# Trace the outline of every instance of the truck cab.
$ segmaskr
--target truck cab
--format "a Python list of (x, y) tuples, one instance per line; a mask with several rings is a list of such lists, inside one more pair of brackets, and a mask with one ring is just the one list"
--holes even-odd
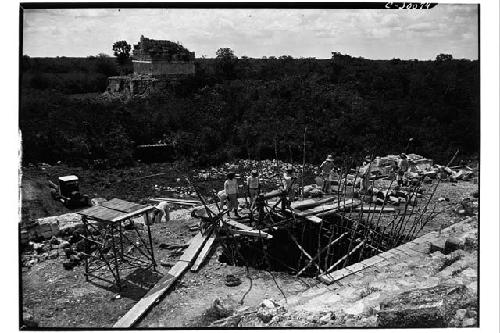
[(73, 175), (58, 177), (59, 183), (59, 197), (61, 201), (66, 207), (71, 208), (75, 208), (89, 205), (89, 201), (87, 196), (81, 194), (79, 188), (79, 180), (77, 176)]
[(68, 175), (70, 176), (66, 176), (60, 177), (58, 178), (59, 182), (59, 192), (60, 196), (65, 197), (67, 198), (72, 196), (72, 193), (79, 193), (79, 181), (77, 176), (73, 175)]

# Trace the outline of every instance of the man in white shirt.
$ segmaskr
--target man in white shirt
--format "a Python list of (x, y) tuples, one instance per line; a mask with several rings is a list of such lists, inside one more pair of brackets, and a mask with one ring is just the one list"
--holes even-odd
[(398, 160), (398, 164), (397, 181), (399, 186), (402, 186), (406, 184), (407, 180), (407, 173), (409, 169), (409, 162), (408, 162), (406, 154), (402, 153), (400, 155), (400, 159)]
[(251, 209), (253, 208), (255, 201), (255, 199), (259, 193), (260, 186), (259, 179), (259, 175), (257, 171), (258, 170), (252, 170), (250, 175), (247, 179), (247, 184), (251, 205)]
[(222, 191), (217, 192), (217, 195), (220, 201), (220, 209), (223, 210), (223, 208), (227, 201), (227, 196), (224, 190), (220, 190)]
[(294, 174), (294, 171), (292, 166), (288, 167), (287, 168), (283, 176), (283, 187), (284, 189), (287, 193), (287, 198), (289, 202), (290, 203), (295, 200), (295, 186), (294, 182), (296, 178)]
[(224, 184), (224, 191), (226, 192), (228, 203), (227, 201), (228, 216), (230, 216), (229, 213), (232, 209), (234, 212), (235, 217), (240, 217), (238, 213), (238, 186), (237, 181), (235, 178), (235, 174), (234, 172), (230, 172), (227, 174), (227, 178)]
[(372, 167), (371, 162), (372, 164), (371, 158), (370, 156), (366, 156), (363, 165), (359, 170), (359, 175), (361, 179), (360, 188), (360, 192), (364, 192), (367, 191), (370, 185), (371, 167)]
[(332, 172), (334, 169), (334, 160), (332, 155), (328, 155), (325, 161), (324, 160), (320, 166), (321, 173), (323, 178), (323, 189), (322, 187), (323, 192), (328, 193), (329, 193), (331, 188)]

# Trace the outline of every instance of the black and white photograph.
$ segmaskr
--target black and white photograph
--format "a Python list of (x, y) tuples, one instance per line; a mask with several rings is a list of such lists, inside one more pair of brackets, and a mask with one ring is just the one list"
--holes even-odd
[[(498, 306), (482, 302), (498, 300), (498, 220), (480, 212), (484, 205), (498, 212), (498, 204), (487, 191), (495, 179), (484, 175), (483, 168), (492, 166), (493, 141), (481, 137), (493, 131), (482, 125), (489, 113), (499, 113), (483, 100), (492, 86), (482, 80), (499, 75), (484, 68), (483, 58), (492, 59), (481, 50), (492, 38), (483, 28), (484, 1), (447, 2), (191, 3), (77, 3), (17, 2), (19, 38), (18, 87), (9, 82), (18, 93), (18, 108), (3, 111), (18, 114), (18, 180), (17, 235), (4, 233), (5, 238), (19, 239), (8, 250), (18, 249), (18, 330), (152, 329), (275, 329), (282, 328), (377, 329), (428, 328), (482, 329)], [(492, 261), (494, 273), (481, 273)]]

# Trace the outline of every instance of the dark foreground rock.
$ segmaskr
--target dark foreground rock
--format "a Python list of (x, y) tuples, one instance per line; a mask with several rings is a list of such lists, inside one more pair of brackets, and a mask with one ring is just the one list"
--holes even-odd
[(465, 285), (439, 285), (435, 287), (423, 289), (417, 289), (403, 292), (397, 297), (387, 302), (381, 304), (381, 310), (378, 314), (378, 326), (385, 328), (425, 328), (448, 327), (450, 322), (454, 317), (457, 309), (468, 306), (473, 306), (475, 301), (473, 296), (467, 293), (467, 289)]

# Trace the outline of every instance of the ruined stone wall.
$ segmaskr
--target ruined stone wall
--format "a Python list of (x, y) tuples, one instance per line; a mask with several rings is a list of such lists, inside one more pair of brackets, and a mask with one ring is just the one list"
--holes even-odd
[(195, 73), (195, 67), (194, 63), (195, 57), (195, 53), (191, 52), (180, 44), (165, 40), (155, 40), (146, 38), (142, 35), (139, 43), (134, 45), (133, 58), (134, 73), (142, 75), (162, 76), (183, 75), (191, 75)]
[(167, 89), (169, 82), (168, 80), (157, 79), (150, 76), (131, 75), (129, 76), (124, 76), (108, 77), (108, 85), (105, 94), (111, 96), (129, 98), (137, 96), (145, 96), (153, 92)]
[(186, 75), (191, 75), (195, 74), (195, 66), (194, 62), (174, 62), (162, 60), (153, 60), (150, 63), (146, 62), (133, 61), (134, 70), (134, 73), (138, 74), (142, 74), (155, 76)]

